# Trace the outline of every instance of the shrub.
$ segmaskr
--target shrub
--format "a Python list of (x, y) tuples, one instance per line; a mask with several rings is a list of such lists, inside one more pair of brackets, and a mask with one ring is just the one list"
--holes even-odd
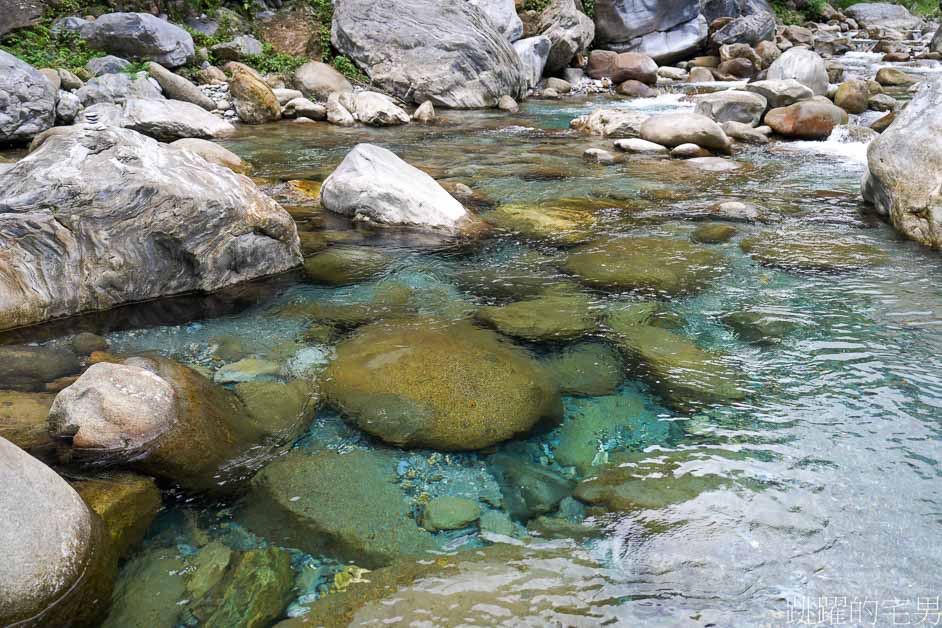
[(50, 23), (46, 22), (37, 26), (18, 30), (0, 44), (0, 48), (37, 68), (63, 68), (72, 70), (82, 67), (92, 58), (104, 56), (103, 52), (90, 50), (84, 41), (74, 31), (63, 31), (55, 35), (49, 30)]

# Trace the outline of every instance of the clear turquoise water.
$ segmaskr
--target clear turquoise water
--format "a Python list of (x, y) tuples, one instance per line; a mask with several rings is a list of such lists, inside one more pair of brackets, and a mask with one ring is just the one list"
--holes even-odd
[[(613, 207), (599, 211), (602, 232), (688, 237), (703, 209), (721, 200), (746, 200), (806, 229), (873, 244), (890, 255), (890, 264), (849, 273), (791, 273), (759, 266), (739, 251), (738, 240), (770, 227), (739, 224), (740, 235), (717, 249), (730, 260), (729, 270), (701, 294), (669, 303), (687, 321), (682, 333), (703, 347), (725, 351), (748, 378), (749, 400), (685, 415), (670, 411), (643, 381), (628, 379), (616, 394), (643, 407), (646, 429), (601, 438), (602, 451), (687, 452), (680, 474), (720, 476), (726, 483), (682, 503), (626, 513), (588, 515), (604, 532), (592, 538), (555, 539), (552, 569), (538, 553), (532, 559), (533, 579), (508, 576), (470, 625), (602, 625), (783, 625), (795, 608), (822, 597), (881, 602), (906, 599), (915, 615), (918, 600), (942, 595), (942, 500), (940, 489), (942, 379), (940, 257), (898, 237), (888, 226), (862, 215), (857, 184), (865, 168), (857, 148), (812, 146), (751, 148), (735, 156), (748, 167), (728, 174), (701, 173), (676, 162), (588, 165), (580, 156), (589, 147), (609, 148), (609, 142), (570, 133), (568, 120), (605, 101), (598, 100), (527, 103), (520, 115), (447, 112), (443, 125), (382, 130), (284, 124), (245, 128), (226, 145), (256, 166), (254, 174), (269, 181), (324, 178), (356, 142), (377, 142), (441, 179), (466, 183), (498, 203), (575, 198), (609, 198)], [(333, 354), (331, 344), (295, 346), (305, 324), (277, 314), (284, 304), (309, 302), (368, 303), (379, 286), (406, 285), (416, 292), (421, 314), (452, 316), (489, 302), (462, 289), (453, 278), (468, 268), (500, 268), (530, 249), (553, 255), (553, 247), (524, 244), (511, 234), (483, 243), (479, 250), (456, 250), (371, 231), (363, 240), (394, 255), (396, 262), (378, 279), (342, 288), (316, 287), (297, 275), (282, 279), (238, 314), (110, 331), (114, 352), (155, 351), (192, 365), (216, 368), (212, 356), (219, 337), (237, 337), (247, 354), (290, 357), (298, 375), (315, 370)], [(294, 447), (303, 449), (382, 450), (394, 457), (403, 500), (417, 513), (423, 495), (453, 494), (499, 502), (499, 489), (485, 467), (489, 452), (441, 455), (386, 447), (350, 426), (334, 411), (324, 408)], [(213, 537), (238, 550), (267, 544), (233, 517), (240, 504), (210, 504), (171, 494), (146, 543), (186, 555)], [(798, 323), (799, 330), (775, 346), (761, 347), (742, 341), (718, 317), (746, 304), (772, 308)], [(326, 591), (339, 562), (295, 551), (296, 598), (286, 613), (293, 615)], [(572, 477), (554, 461), (555, 431), (497, 448)], [(437, 535), (442, 551), (483, 547), (489, 542), (473, 528)], [(612, 398), (566, 398), (567, 412), (612, 412)], [(454, 624), (428, 591), (411, 603), (427, 604), (431, 623)], [(550, 608), (512, 601), (523, 590), (550, 601)], [(687, 106), (673, 96), (641, 105), (666, 109)], [(473, 584), (457, 582), (452, 593), (472, 592)], [(353, 229), (331, 218), (331, 229)], [(886, 613), (875, 624), (889, 625)]]

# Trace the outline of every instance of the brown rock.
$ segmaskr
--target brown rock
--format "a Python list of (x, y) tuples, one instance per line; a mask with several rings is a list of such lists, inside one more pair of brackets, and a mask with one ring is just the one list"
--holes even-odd
[(258, 124), (278, 120), (281, 116), (281, 107), (276, 96), (266, 83), (249, 73), (239, 69), (234, 74), (230, 84), (230, 91), (236, 111), (241, 121), (248, 124)]
[(657, 96), (660, 92), (637, 80), (628, 80), (619, 84), (616, 89), (616, 93), (630, 97), (648, 98)]
[(258, 26), (260, 34), (265, 42), (269, 43), (276, 52), (285, 54), (315, 58), (320, 58), (322, 53), (318, 31), (318, 25), (314, 20), (313, 10), (306, 6), (297, 6), (289, 10), (280, 11), (271, 18), (263, 21)]
[(765, 123), (777, 133), (785, 136), (806, 139), (826, 139), (836, 125), (847, 124), (848, 116), (844, 110), (832, 104), (814, 100), (809, 100), (796, 103), (792, 105), (770, 110), (765, 117)]

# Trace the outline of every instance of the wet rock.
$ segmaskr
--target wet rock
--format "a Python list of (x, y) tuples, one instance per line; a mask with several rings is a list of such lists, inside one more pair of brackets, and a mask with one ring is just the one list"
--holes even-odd
[(272, 381), (280, 378), (281, 365), (271, 361), (254, 358), (246, 358), (223, 366), (215, 374), (213, 380), (218, 384), (225, 384), (241, 382), (262, 381)]
[(815, 100), (799, 102), (789, 106), (770, 110), (766, 115), (764, 121), (774, 132), (787, 137), (822, 140), (827, 138), (835, 127), (848, 122), (848, 115), (846, 111), (829, 103)]
[(177, 554), (176, 548), (154, 548), (135, 555), (123, 567), (115, 588), (111, 611), (102, 628), (152, 628), (156, 626), (176, 626), (183, 608), (177, 603), (185, 597), (185, 563)]
[[(827, 69), (823, 59), (816, 53), (808, 49), (795, 47), (786, 51), (772, 63), (768, 70), (767, 79), (776, 81), (793, 79), (810, 89), (814, 95), (826, 95), (829, 82)], [(770, 107), (774, 105), (770, 101)]]
[(885, 264), (887, 260), (886, 254), (876, 245), (856, 238), (825, 232), (791, 228), (765, 232), (741, 241), (740, 248), (761, 265), (796, 271), (814, 271), (833, 272), (848, 271)]
[(670, 113), (656, 115), (649, 118), (642, 124), (640, 131), (641, 138), (671, 148), (688, 143), (692, 143), (707, 149), (723, 153), (730, 152), (730, 141), (719, 125), (708, 117), (694, 113)]
[[(441, 2), (433, 0), (395, 0), (379, 4), (366, 0), (339, 0), (334, 6), (332, 40), (337, 49), (348, 56), (371, 77), (373, 84), (403, 100), (420, 103), (430, 100), (437, 106), (468, 108), (493, 106), (501, 95), (523, 98), (526, 87), (526, 71), (509, 41), (498, 31), (498, 27), (470, 3), (460, 0)], [(423, 15), (421, 23), (411, 19), (412, 15)]]
[(707, 223), (697, 227), (691, 235), (692, 241), (704, 244), (719, 244), (727, 242), (739, 232), (734, 226), (717, 223)]
[(147, 64), (147, 71), (159, 84), (165, 96), (169, 98), (195, 104), (211, 112), (217, 108), (214, 101), (203, 93), (198, 87), (185, 78), (168, 70), (157, 63), (151, 62)]
[(598, 465), (604, 465), (608, 457), (605, 451), (606, 443), (614, 440), (621, 446), (633, 448), (643, 448), (666, 441), (669, 433), (669, 423), (658, 420), (655, 414), (646, 408), (641, 396), (611, 395), (604, 397), (580, 400), (570, 406), (567, 420), (559, 430), (559, 441), (555, 449), (555, 458), (560, 465), (574, 467), (582, 475), (590, 474)]
[(190, 103), (174, 100), (148, 100), (129, 97), (124, 106), (123, 115), (120, 122), (121, 126), (138, 132), (164, 142), (170, 142), (183, 138), (218, 138), (229, 134), (235, 130), (231, 125), (198, 106)]
[(115, 557), (102, 521), (70, 486), (52, 470), (5, 439), (0, 437), (0, 502), (3, 506), (3, 515), (0, 519), (0, 547), (4, 548), (4, 567), (0, 571), (0, 621), (3, 625), (84, 626), (97, 625), (107, 610), (113, 584)]
[(867, 108), (876, 111), (880, 111), (893, 112), (899, 109), (900, 103), (893, 97), (887, 94), (875, 94), (870, 96), (867, 102)]
[(615, 147), (627, 153), (646, 155), (668, 155), (669, 149), (664, 146), (638, 138), (615, 140)]
[(29, 393), (6, 390), (0, 390), (0, 436), (36, 456), (45, 457), (52, 453), (55, 445), (48, 433), (46, 420), (54, 395), (46, 393)]
[(337, 92), (331, 94), (328, 98), (326, 109), (326, 117), (328, 122), (340, 126), (354, 126), (356, 121), (351, 112), (341, 103)]
[(449, 496), (440, 496), (432, 499), (426, 506), (423, 512), (421, 523), (422, 527), (431, 532), (435, 532), (443, 530), (454, 530), (464, 528), (478, 520), (481, 515), (481, 505), (477, 502), (466, 498)]
[(260, 124), (277, 120), (281, 118), (281, 107), (276, 96), (265, 82), (244, 71), (237, 71), (233, 76), (229, 84), (230, 92), (235, 108), (240, 120), (247, 124)]
[[(159, 143), (128, 129), (83, 127), (52, 137), (0, 177), (0, 246), (4, 247), (9, 271), (0, 280), (0, 330), (86, 311), (102, 310), (123, 303), (196, 290), (207, 291), (288, 269), (301, 261), (294, 220), (273, 201), (258, 191), (251, 181), (192, 154)], [(208, 116), (204, 110), (181, 102)]]
[(541, 419), (556, 420), (561, 412), (558, 390), (550, 375), (525, 351), (505, 341), (497, 333), (477, 328), (467, 322), (449, 323), (419, 320), (414, 322), (379, 323), (365, 327), (337, 347), (337, 355), (326, 371), (323, 386), (324, 397), (360, 428), (392, 444), (408, 447), (426, 447), (442, 450), (471, 450), (484, 448), (530, 430)]
[(345, 454), (326, 452), (311, 454), (296, 450), (268, 464), (255, 478), (245, 508), (239, 517), (249, 529), (278, 545), (297, 548), (312, 554), (325, 554), (369, 568), (385, 565), (403, 555), (421, 555), (436, 546), (429, 533), (421, 529), (409, 515), (407, 503), (394, 481), (395, 475), (392, 462), (372, 452), (356, 451)]
[(670, 152), (670, 157), (677, 159), (690, 159), (710, 157), (713, 153), (693, 143), (684, 143), (673, 148)]
[(632, 317), (622, 316), (617, 312), (608, 318), (616, 342), (625, 355), (672, 407), (681, 412), (690, 412), (701, 408), (705, 405), (727, 403), (745, 398), (745, 390), (742, 386), (739, 373), (732, 369), (723, 357), (706, 352), (684, 337), (666, 329), (647, 324), (640, 324)]
[(237, 173), (242, 173), (247, 169), (246, 164), (234, 153), (216, 143), (207, 140), (196, 138), (183, 138), (170, 143), (170, 146), (183, 150), (189, 151), (198, 155), (210, 163), (226, 167)]
[(858, 114), (866, 110), (869, 97), (869, 89), (866, 82), (858, 80), (851, 80), (843, 83), (839, 86), (834, 98), (835, 105), (843, 109), (849, 113)]
[(632, 237), (608, 239), (578, 247), (565, 259), (563, 269), (577, 276), (590, 287), (618, 291), (631, 290), (666, 295), (674, 295), (697, 292), (718, 275), (725, 265), (723, 256), (712, 251), (681, 240), (657, 237)]
[(937, 164), (942, 163), (942, 153), (936, 141), (942, 131), (942, 117), (939, 112), (942, 101), (942, 85), (937, 81), (926, 81), (907, 107), (895, 115), (895, 119), (870, 146), (868, 152), (868, 172), (862, 183), (862, 194), (865, 200), (872, 204), (878, 213), (888, 219), (899, 232), (909, 238), (934, 248), (942, 248), (942, 207), (939, 200), (939, 192), (942, 181)]
[(695, 473), (691, 471), (697, 467), (690, 465), (695, 455), (680, 451), (666, 452), (656, 451), (651, 453), (629, 453), (616, 455), (608, 465), (598, 471), (595, 476), (586, 479), (577, 486), (574, 494), (580, 500), (588, 504), (603, 506), (611, 512), (628, 512), (638, 510), (657, 510), (694, 499), (702, 493), (723, 488), (729, 484), (729, 480), (713, 473)]
[(766, 309), (754, 308), (729, 313), (721, 316), (720, 320), (729, 327), (744, 341), (761, 345), (772, 345), (776, 344), (799, 328), (798, 323), (781, 312), (774, 309)]
[(176, 482), (191, 490), (218, 490), (228, 482), (241, 479), (247, 459), (231, 464), (259, 442), (260, 436), (246, 417), (244, 408), (235, 396), (191, 369), (163, 358), (129, 358), (120, 363), (95, 363), (73, 384), (57, 395), (49, 414), (49, 432), (69, 444), (73, 458), (98, 464), (118, 464), (130, 466), (150, 475)]
[(300, 380), (287, 383), (272, 381), (253, 381), (238, 383), (233, 390), (244, 405), (258, 431), (266, 436), (284, 441), (289, 441), (298, 436), (314, 417), (316, 398), (310, 385)]
[(480, 531), (488, 533), (503, 536), (512, 536), (514, 533), (514, 525), (512, 519), (502, 511), (496, 510), (488, 510), (481, 515), (479, 522)]
[(56, 89), (44, 76), (33, 67), (0, 49), (0, 142), (19, 142), (28, 140), (37, 134), (53, 126), (56, 114)]
[(486, 221), (500, 230), (515, 233), (529, 240), (546, 241), (558, 244), (575, 244), (584, 242), (592, 236), (592, 230), (595, 220), (591, 213), (568, 207), (553, 207), (551, 202), (537, 205), (515, 204), (505, 204), (486, 215)]
[(107, 351), (109, 347), (109, 342), (101, 336), (88, 332), (80, 332), (73, 337), (70, 343), (73, 350), (79, 355), (85, 356), (97, 351)]
[(603, 149), (595, 148), (590, 148), (583, 152), (583, 159), (589, 162), (604, 165), (610, 165), (615, 163), (615, 157), (609, 152)]
[(0, 389), (27, 391), (41, 391), (45, 389), (45, 384), (61, 377), (78, 373), (80, 369), (78, 357), (70, 351), (53, 347), (14, 345), (0, 346)]
[(553, 74), (565, 69), (576, 56), (588, 49), (595, 36), (595, 27), (592, 20), (580, 11), (574, 0), (551, 0), (540, 16), (535, 32), (550, 39), (551, 45), (544, 70), (545, 74)]
[(364, 281), (382, 272), (393, 261), (388, 256), (376, 249), (364, 247), (338, 246), (329, 249), (305, 260), (304, 269), (308, 278), (316, 282), (334, 286), (347, 285)]
[(316, 61), (311, 61), (299, 67), (294, 74), (294, 84), (305, 96), (315, 101), (326, 102), (331, 93), (351, 93), (353, 88), (349, 81), (340, 73), (330, 65)]
[(161, 495), (153, 479), (148, 477), (125, 473), (118, 473), (90, 479), (83, 479), (73, 483), (73, 487), (92, 510), (100, 516), (109, 532), (114, 552), (118, 558), (128, 557), (130, 550), (139, 544), (161, 508)]
[(409, 123), (410, 117), (405, 111), (393, 102), (391, 98), (379, 93), (365, 91), (356, 94), (356, 119), (362, 123), (374, 126), (394, 126)]
[(728, 137), (736, 141), (751, 144), (763, 145), (769, 142), (768, 134), (772, 130), (765, 126), (768, 133), (756, 129), (753, 125), (732, 121), (721, 123), (721, 126)]
[(696, 113), (706, 116), (720, 123), (731, 122), (737, 122), (757, 126), (766, 110), (768, 101), (758, 93), (734, 90), (728, 90), (696, 97)]
[(569, 126), (583, 133), (606, 137), (623, 138), (639, 137), (642, 125), (649, 117), (645, 114), (631, 111), (612, 109), (596, 109), (591, 113), (572, 120)]
[(419, 106), (413, 114), (412, 118), (413, 120), (427, 124), (435, 122), (437, 119), (436, 113), (433, 105), (431, 101), (426, 101)]
[(608, 345), (596, 342), (581, 342), (548, 357), (545, 361), (546, 365), (555, 376), (562, 394), (593, 397), (611, 394), (624, 380), (623, 366), (619, 354)]
[(78, 98), (85, 107), (101, 103), (123, 104), (130, 99), (163, 100), (165, 99), (156, 83), (151, 81), (145, 73), (138, 73), (132, 76), (124, 73), (118, 74), (106, 74), (91, 79), (75, 93)]
[(551, 40), (547, 36), (540, 35), (514, 41), (513, 46), (523, 64), (528, 87), (533, 88), (538, 84), (543, 74), (552, 44)]
[(105, 74), (116, 74), (124, 71), (132, 65), (128, 60), (110, 55), (91, 59), (86, 63), (85, 68), (90, 72), (92, 76), (99, 76)]
[(128, 58), (153, 61), (169, 68), (178, 67), (194, 61), (195, 47), (191, 36), (185, 30), (147, 13), (110, 13), (98, 17), (95, 21), (85, 23), (80, 29), (80, 34), (91, 48)]
[(619, 84), (616, 89), (616, 93), (633, 98), (652, 98), (658, 96), (660, 91), (650, 88), (646, 84), (633, 80), (628, 80)]
[(592, 302), (587, 296), (579, 294), (549, 294), (542, 297), (501, 306), (484, 307), (476, 313), (476, 319), (492, 326), (503, 334), (534, 342), (561, 341), (575, 339), (593, 332), (598, 328), (598, 322), (593, 310)]
[(228, 41), (213, 45), (210, 49), (214, 56), (221, 61), (241, 61), (254, 56), (263, 54), (263, 46), (261, 42), (249, 35), (240, 35)]
[(324, 183), (321, 189), (321, 201), (323, 206), (330, 211), (361, 220), (365, 219), (382, 224), (430, 228), (451, 232), (457, 232), (472, 219), (465, 208), (428, 175), (402, 160), (389, 150), (370, 144), (358, 144), (347, 155), (343, 161)]
[(917, 83), (919, 79), (901, 70), (890, 67), (884, 67), (879, 69), (874, 80), (882, 86), (896, 87), (903, 86), (908, 86)]
[(514, 518), (524, 522), (534, 517), (554, 511), (561, 500), (571, 494), (573, 486), (571, 482), (544, 466), (532, 463), (516, 456), (505, 454), (498, 454), (488, 458), (488, 468), (498, 481), (504, 498), (505, 508)]

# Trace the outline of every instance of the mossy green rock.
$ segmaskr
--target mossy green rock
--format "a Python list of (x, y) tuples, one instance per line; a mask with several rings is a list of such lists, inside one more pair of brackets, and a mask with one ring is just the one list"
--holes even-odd
[(420, 555), (435, 547), (433, 537), (419, 527), (409, 515), (409, 508), (396, 484), (392, 461), (372, 452), (359, 451), (343, 454), (324, 452), (311, 455), (297, 450), (272, 462), (253, 479), (251, 490), (240, 518), (252, 531), (281, 546), (297, 548), (312, 554), (325, 554), (370, 568), (385, 565), (402, 555)]
[(600, 289), (619, 291), (633, 291), (670, 296), (697, 292), (705, 287), (723, 271), (726, 265), (724, 256), (714, 251), (683, 240), (662, 237), (629, 237), (603, 240), (578, 247), (567, 257), (563, 265), (564, 270), (578, 277), (589, 286)]
[(557, 420), (561, 415), (561, 401), (557, 385), (550, 374), (529, 353), (505, 340), (493, 331), (481, 329), (466, 321), (456, 323), (425, 319), (409, 323), (377, 323), (360, 329), (355, 335), (338, 345), (335, 358), (326, 370), (322, 388), (325, 398), (361, 429), (395, 445), (450, 450), (471, 450), (483, 448), (527, 432), (541, 419)]
[(668, 308), (665, 304), (655, 301), (645, 301), (610, 307), (607, 314), (608, 326), (615, 330), (622, 329), (628, 326), (637, 325), (648, 325), (669, 330), (681, 329), (686, 325), (686, 321), (679, 315)]
[(30, 393), (15, 391), (0, 390), (0, 436), (35, 455), (43, 453), (50, 453), (54, 447), (54, 443), (48, 432), (47, 423), (47, 416), (55, 395), (47, 393)]
[(592, 301), (587, 295), (577, 294), (550, 294), (533, 299), (502, 306), (485, 307), (477, 312), (476, 318), (507, 335), (534, 342), (551, 341), (563, 341), (578, 338), (593, 332), (598, 328), (597, 314), (594, 310)]
[(178, 603), (185, 598), (185, 563), (178, 555), (175, 548), (155, 548), (136, 554), (124, 566), (117, 581), (110, 613), (102, 628), (153, 628), (159, 626), (177, 626), (182, 608)]
[(740, 248), (757, 262), (765, 266), (795, 271), (810, 271), (833, 272), (849, 271), (886, 264), (888, 260), (887, 254), (876, 245), (842, 234), (796, 229), (785, 229), (776, 231), (768, 231), (740, 242)]
[(624, 379), (624, 368), (619, 354), (611, 347), (600, 342), (582, 342), (567, 348), (552, 355), (545, 360), (545, 364), (554, 375), (563, 394), (583, 396), (601, 396), (614, 392)]
[(576, 487), (574, 495), (586, 504), (599, 505), (613, 512), (623, 512), (648, 509), (658, 509), (690, 500), (705, 492), (721, 488), (729, 484), (729, 479), (715, 474), (691, 473), (690, 462), (695, 458), (683, 451), (664, 452), (657, 451), (650, 453), (631, 453), (614, 456), (608, 465), (601, 469), (592, 477), (585, 479)]
[(481, 505), (477, 502), (466, 498), (451, 496), (441, 496), (430, 500), (423, 511), (421, 523), (424, 528), (432, 532), (443, 530), (453, 530), (466, 527), (479, 519), (481, 515)]
[(242, 552), (234, 556), (223, 580), (198, 602), (194, 614), (205, 628), (229, 628), (235, 626), (250, 628), (265, 628), (281, 615), (291, 599), (294, 586), (294, 573), (291, 566), (291, 555), (287, 550), (273, 547)]
[(597, 464), (602, 464), (607, 460), (602, 447), (607, 441), (615, 441), (622, 446), (643, 447), (667, 441), (670, 424), (658, 420), (652, 412), (646, 409), (643, 400), (637, 396), (610, 395), (605, 397), (577, 400), (569, 406), (568, 419), (559, 430), (559, 441), (555, 450), (555, 457), (558, 463), (564, 466), (574, 466), (580, 474), (587, 475)]
[(409, 287), (399, 284), (389, 284), (377, 289), (371, 301), (363, 303), (338, 303), (308, 302), (284, 306), (278, 311), (281, 316), (300, 317), (339, 331), (348, 331), (369, 323), (385, 319), (406, 318), (414, 316), (416, 311), (415, 294)]
[(499, 229), (515, 233), (527, 239), (548, 241), (558, 244), (576, 244), (584, 242), (592, 237), (592, 228), (596, 219), (591, 213), (565, 207), (555, 207), (551, 204), (534, 205), (522, 204), (508, 204), (501, 206), (486, 216), (486, 221)]
[(220, 541), (213, 541), (202, 547), (198, 553), (188, 561), (189, 565), (187, 572), (186, 591), (189, 599), (196, 600), (201, 598), (218, 584), (223, 578), (227, 571), (234, 552)]
[(749, 309), (726, 314), (721, 317), (722, 322), (728, 326), (744, 341), (761, 345), (772, 345), (781, 342), (784, 338), (793, 333), (800, 327), (798, 322), (774, 310)]
[(293, 380), (289, 383), (275, 382), (246, 382), (235, 385), (235, 393), (245, 406), (249, 416), (260, 433), (283, 440), (292, 440), (300, 435), (314, 417), (316, 405), (316, 398), (311, 384), (300, 380)]
[(161, 497), (160, 492), (152, 478), (128, 473), (116, 473), (107, 476), (74, 482), (73, 486), (89, 507), (101, 517), (110, 535), (116, 555), (120, 558), (126, 557), (131, 549), (142, 541), (149, 527), (161, 508)]
[(555, 510), (559, 502), (570, 495), (573, 487), (572, 482), (545, 466), (533, 463), (516, 456), (501, 453), (488, 458), (488, 468), (497, 480), (503, 494), (505, 507), (513, 517), (524, 522), (532, 518)]
[(370, 247), (338, 246), (326, 250), (306, 259), (304, 263), (304, 269), (308, 278), (315, 282), (335, 286), (347, 285), (365, 281), (379, 274), (391, 263), (391, 258), (381, 251)]
[[(513, 258), (496, 265), (478, 268), (471, 268), (455, 273), (452, 279), (461, 288), (482, 297), (505, 299), (519, 299), (538, 296), (567, 282), (554, 267), (559, 259), (529, 250)], [(578, 286), (569, 280), (568, 284), (577, 290)]]
[(630, 362), (634, 364), (646, 375), (649, 382), (673, 408), (683, 412), (689, 412), (706, 404), (725, 403), (745, 399), (746, 393), (741, 382), (740, 374), (725, 364), (723, 356), (708, 353), (683, 336), (668, 330), (644, 324), (621, 324), (610, 318), (616, 342)]
[(707, 244), (718, 244), (727, 242), (731, 239), (738, 233), (738, 229), (732, 225), (717, 223), (707, 223), (697, 227), (691, 235), (691, 240), (698, 243)]

